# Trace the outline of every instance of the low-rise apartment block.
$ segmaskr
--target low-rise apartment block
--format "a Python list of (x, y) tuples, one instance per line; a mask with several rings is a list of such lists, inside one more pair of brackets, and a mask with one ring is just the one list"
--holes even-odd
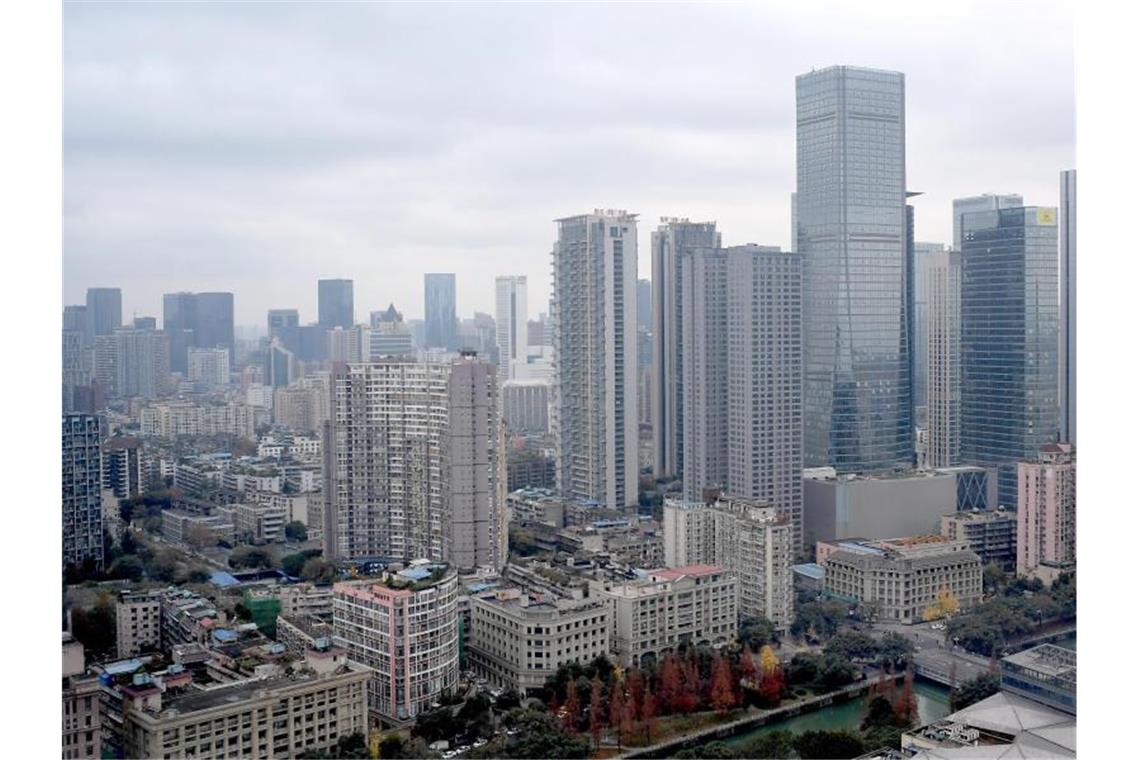
[(116, 653), (119, 658), (130, 658), (146, 652), (156, 651), (161, 648), (162, 612), (163, 591), (137, 591), (123, 590), (116, 603)]
[(612, 625), (611, 649), (622, 665), (642, 665), (660, 658), (661, 654), (684, 643), (717, 646), (734, 641), (737, 629), (738, 579), (719, 566), (696, 565), (687, 567), (654, 570), (645, 579), (623, 584), (604, 583), (593, 585), (609, 602)]
[(1016, 538), (1017, 518), (1016, 514), (1000, 508), (996, 510), (959, 512), (941, 517), (941, 535), (951, 540), (965, 540), (973, 551), (979, 556), (983, 565), (996, 564), (1007, 572), (1015, 570), (1016, 556)]
[(585, 664), (610, 650), (610, 609), (603, 598), (573, 600), (530, 595), (515, 588), (471, 597), (472, 626), (469, 661), (475, 671), (496, 684), (525, 694), (541, 688), (548, 677), (554, 675), (560, 665), (572, 662)]

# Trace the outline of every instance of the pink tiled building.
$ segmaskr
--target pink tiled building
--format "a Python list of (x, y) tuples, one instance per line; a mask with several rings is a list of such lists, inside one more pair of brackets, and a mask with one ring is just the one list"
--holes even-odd
[(1075, 446), (1067, 443), (1050, 443), (1042, 447), (1036, 462), (1022, 462), (1018, 464), (1017, 561), (1017, 575), (1035, 574), (1041, 566), (1057, 567), (1070, 565), (1076, 561), (1076, 465)]

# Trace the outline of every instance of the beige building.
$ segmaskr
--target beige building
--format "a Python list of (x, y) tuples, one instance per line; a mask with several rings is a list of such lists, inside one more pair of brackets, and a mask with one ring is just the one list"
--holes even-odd
[(471, 598), (472, 611), (470, 661), (474, 670), (494, 683), (524, 693), (541, 688), (547, 677), (554, 675), (560, 665), (572, 662), (585, 664), (610, 650), (610, 608), (602, 598), (571, 600), (533, 596), (517, 589), (508, 589)]
[(71, 634), (64, 632), (62, 643), (63, 682), (62, 697), (62, 747), (61, 756), (66, 759), (92, 759), (101, 757), (102, 743), (100, 697), (100, 689), (97, 676), (85, 676), (85, 655), (83, 645), (72, 638)]
[(133, 657), (142, 653), (159, 650), (161, 645), (162, 601), (163, 596), (162, 592), (133, 591), (123, 590), (116, 603), (116, 632), (117, 656), (123, 659)]
[(786, 630), (794, 620), (794, 580), (791, 568), (795, 561), (795, 542), (794, 523), (789, 514), (779, 511), (765, 502), (725, 494), (712, 505), (672, 501), (666, 503), (664, 513), (664, 547), (666, 566), (681, 567), (697, 564), (712, 564), (735, 574), (739, 579), (738, 611), (741, 617), (765, 617), (774, 623), (779, 630)]
[(438, 565), (414, 564), (411, 568), (373, 580), (334, 584), (333, 625), (337, 644), (346, 648), (352, 661), (371, 668), (374, 674), (369, 686), (369, 712), (375, 722), (402, 724), (412, 721), (442, 695), (456, 689), (459, 674), (458, 649), (457, 575), (454, 571)]
[(228, 516), (233, 525), (235, 540), (247, 543), (269, 543), (285, 541), (284, 527), (291, 517), (286, 506), (263, 503), (236, 503), (216, 508), (220, 516)]
[(982, 563), (966, 541), (951, 541), (941, 536), (931, 535), (863, 543), (843, 542), (838, 550), (829, 553), (823, 563), (825, 568), (824, 591), (855, 602), (879, 604), (878, 617), (911, 625), (923, 621), (923, 611), (937, 600), (940, 592), (949, 591), (957, 600), (962, 610), (968, 608), (980, 601), (982, 590)]
[(662, 653), (685, 643), (719, 645), (734, 641), (737, 629), (738, 580), (722, 568), (705, 565), (652, 571), (645, 579), (625, 584), (591, 584), (609, 601), (611, 621), (611, 648), (622, 665), (639, 665), (659, 658)]
[(138, 683), (123, 687), (124, 748), (126, 757), (155, 758), (294, 757), (309, 748), (330, 749), (341, 737), (367, 732), (367, 685), (371, 672), (350, 662), (344, 649), (329, 648), (322, 651), (310, 650), (289, 676), (250, 679), (199, 690), (187, 690), (171, 695), (143, 676)]

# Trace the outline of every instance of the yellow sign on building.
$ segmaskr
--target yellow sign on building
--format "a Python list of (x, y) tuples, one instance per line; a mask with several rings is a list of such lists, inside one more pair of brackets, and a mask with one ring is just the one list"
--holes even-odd
[(1037, 221), (1038, 225), (1051, 225), (1056, 224), (1056, 214), (1055, 209), (1049, 208), (1038, 208), (1037, 213)]

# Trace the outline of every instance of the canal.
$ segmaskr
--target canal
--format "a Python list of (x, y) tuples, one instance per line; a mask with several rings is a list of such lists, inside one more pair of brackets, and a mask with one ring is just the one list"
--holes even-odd
[[(743, 746), (760, 736), (774, 731), (783, 730), (796, 734), (814, 730), (840, 730), (845, 729), (858, 730), (866, 704), (865, 695), (843, 703), (834, 704), (816, 711), (768, 724), (724, 741), (731, 746)], [(925, 724), (943, 717), (949, 714), (949, 688), (919, 679), (914, 684), (921, 723)]]

